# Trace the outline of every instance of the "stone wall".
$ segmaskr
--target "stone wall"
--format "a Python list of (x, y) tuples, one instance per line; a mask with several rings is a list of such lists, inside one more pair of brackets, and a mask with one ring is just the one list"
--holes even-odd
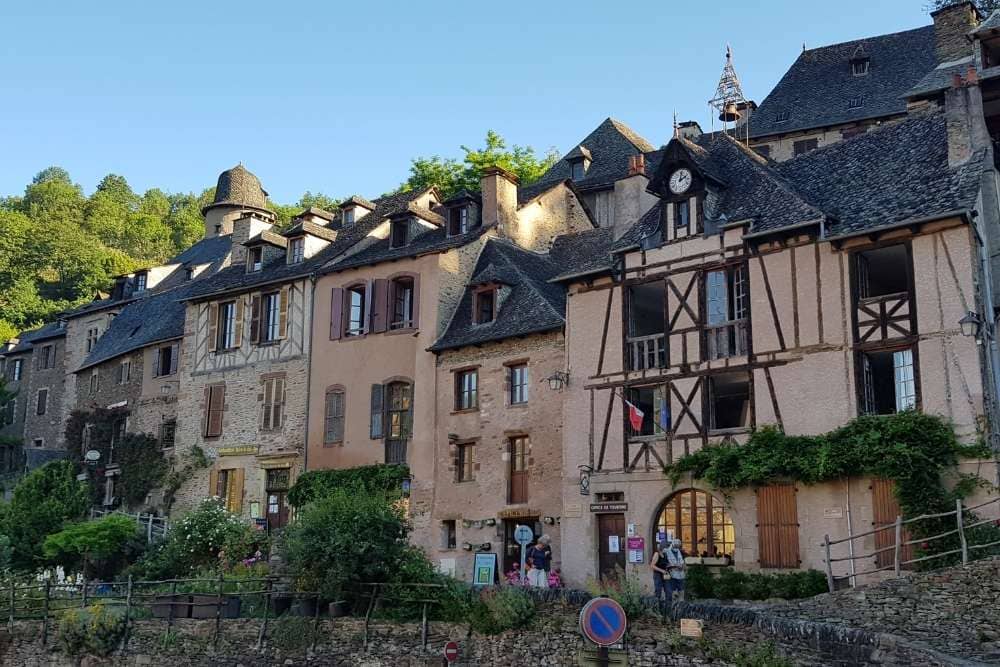
[[(24, 402), (24, 439), (26, 447), (34, 448), (39, 446), (46, 449), (63, 449), (65, 419), (66, 417), (67, 377), (65, 369), (70, 362), (67, 347), (67, 337), (40, 340), (34, 344), (29, 364), (30, 371), (27, 377), (27, 384), (23, 382), (18, 399)], [(47, 345), (52, 345), (54, 350), (54, 362), (47, 368), (42, 368), (41, 351)], [(37, 415), (38, 393), (40, 389), (47, 389), (46, 410), (44, 415)]]

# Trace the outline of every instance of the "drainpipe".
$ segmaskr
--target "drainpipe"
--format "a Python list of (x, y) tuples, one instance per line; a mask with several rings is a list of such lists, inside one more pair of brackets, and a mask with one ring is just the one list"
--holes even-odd
[(309, 277), (311, 288), (310, 311), (308, 332), (307, 355), (307, 382), (306, 401), (305, 424), (305, 444), (303, 460), (303, 472), (308, 471), (308, 459), (309, 443), (311, 378), (313, 362), (313, 338), (312, 334), (314, 325), (315, 299), (317, 279), (317, 275), (314, 271)]

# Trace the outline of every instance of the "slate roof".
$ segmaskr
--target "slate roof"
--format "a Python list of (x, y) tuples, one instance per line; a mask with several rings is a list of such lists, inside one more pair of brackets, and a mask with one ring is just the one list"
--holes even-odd
[(218, 178), (213, 202), (202, 208), (203, 213), (217, 206), (242, 206), (267, 211), (267, 198), (268, 194), (262, 187), (258, 178), (240, 163), (232, 168), (222, 172)]
[(209, 264), (223, 260), (228, 253), (231, 243), (230, 235), (222, 235), (203, 238), (182, 252), (166, 262), (166, 264), (196, 265)]
[(1000, 29), (1000, 10), (994, 10), (987, 19), (982, 22), (976, 27), (969, 31), (969, 35), (977, 35), (988, 32), (992, 30)]
[(14, 354), (27, 351), (32, 349), (34, 343), (37, 342), (65, 336), (66, 330), (59, 322), (51, 322), (35, 329), (26, 332), (20, 333), (17, 337), (19, 341), (17, 345), (10, 349), (4, 354)]
[(916, 98), (942, 91), (950, 87), (954, 74), (965, 75), (969, 66), (974, 61), (971, 55), (964, 58), (940, 64), (925, 75), (904, 95), (908, 98)]
[(335, 214), (319, 207), (314, 206), (310, 206), (302, 212), (296, 217), (301, 217), (307, 215), (313, 215), (328, 221), (333, 221), (336, 216)]
[(304, 220), (300, 220), (299, 222), (282, 232), (282, 236), (289, 238), (303, 234), (308, 234), (330, 241), (336, 240), (337, 236), (337, 231), (325, 226), (314, 223)]
[(597, 228), (592, 230), (559, 236), (554, 241), (550, 254), (559, 266), (560, 272), (550, 280), (555, 282), (608, 272), (612, 269), (613, 230), (609, 228)]
[(537, 253), (523, 249), (506, 240), (491, 238), (485, 244), (473, 271), (473, 275), (488, 271), (504, 276), (507, 293), (499, 304), (496, 318), (491, 323), (473, 324), (473, 289), (467, 289), (446, 331), (430, 349), (437, 351), (559, 329), (565, 325), (565, 292), (562, 286), (548, 282), (557, 274), (560, 266), (553, 255)]
[[(937, 65), (935, 54), (934, 29), (932, 25), (915, 29), (836, 44), (803, 51), (750, 118), (750, 136), (754, 138), (793, 131), (827, 126), (871, 118), (905, 113), (905, 93)], [(860, 49), (870, 60), (869, 74), (854, 77), (849, 61)], [(863, 105), (856, 109), (849, 109), (848, 100), (858, 96), (863, 97)], [(788, 121), (778, 121), (778, 113), (787, 112)]]
[[(609, 117), (558, 161), (552, 165), (533, 187), (535, 188), (570, 179), (572, 175), (571, 161), (573, 157), (589, 154), (591, 162), (584, 178), (574, 182), (577, 188), (582, 190), (612, 186), (614, 182), (628, 175), (629, 158), (634, 155), (654, 152), (655, 147), (624, 123)], [(650, 166), (647, 160), (647, 172)], [(585, 154), (580, 147), (586, 150)]]

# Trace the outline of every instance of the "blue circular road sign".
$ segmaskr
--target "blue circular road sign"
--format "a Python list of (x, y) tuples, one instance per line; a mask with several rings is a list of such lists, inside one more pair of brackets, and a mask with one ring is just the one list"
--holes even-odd
[(595, 598), (588, 602), (581, 611), (580, 618), (580, 626), (583, 633), (590, 641), (600, 646), (607, 646), (618, 643), (624, 636), (627, 625), (627, 620), (625, 612), (619, 603), (609, 598)]

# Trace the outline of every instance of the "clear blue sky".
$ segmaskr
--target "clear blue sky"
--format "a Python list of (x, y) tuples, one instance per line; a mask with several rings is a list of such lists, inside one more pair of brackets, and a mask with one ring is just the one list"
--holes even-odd
[(213, 184), (218, 172), (240, 161), (257, 174), (275, 201), (291, 204), (306, 190), (374, 197), (404, 181), (411, 156), (439, 154), (458, 157), (460, 144), (479, 145), (487, 129), (497, 129), (509, 142), (566, 152), (608, 115), (621, 119), (658, 146), (669, 137), (672, 113), (709, 125), (706, 101), (713, 95), (728, 40), (747, 96), (760, 102), (806, 44), (816, 46), (929, 24), (922, 0), (842, 0), (820, 3), (785, 0), (770, 2), (551, 2), (547, 1), (401, 2), (199, 1), (142, 2), (137, 1), (2, 2), (0, 12), (0, 195), (21, 193), (34, 174), (48, 165), (62, 165), (89, 193), (105, 173), (123, 174), (138, 192), (154, 186), (171, 191), (199, 190)]

